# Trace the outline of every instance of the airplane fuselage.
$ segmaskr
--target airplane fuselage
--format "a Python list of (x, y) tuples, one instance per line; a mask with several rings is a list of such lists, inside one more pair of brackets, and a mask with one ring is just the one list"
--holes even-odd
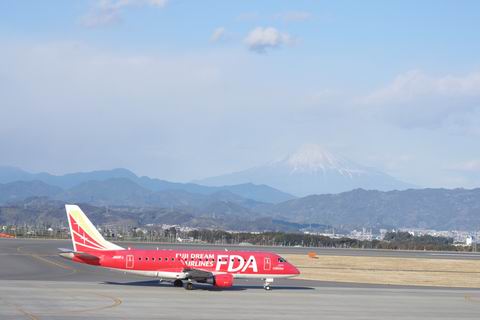
[(213, 273), (227, 273), (232, 274), (234, 278), (284, 278), (296, 276), (299, 272), (295, 267), (276, 254), (266, 252), (242, 251), (198, 250), (141, 250), (121, 250), (98, 252), (93, 254), (99, 259), (86, 258), (72, 254), (69, 258), (77, 262), (125, 271), (131, 273), (168, 279), (178, 279), (184, 277), (184, 270), (199, 269)]
[(66, 205), (67, 216), (72, 240), (73, 250), (67, 249), (62, 250), (61, 256), (72, 260), (76, 262), (118, 270), (126, 272), (168, 280), (173, 280), (175, 286), (182, 286), (183, 281), (187, 281), (187, 289), (193, 288), (193, 282), (200, 282), (209, 283), (222, 288), (233, 286), (233, 278), (259, 278), (265, 280), (264, 287), (269, 290), (274, 278), (284, 278), (296, 276), (300, 273), (297, 268), (275, 253), (269, 252), (206, 250), (190, 250), (160, 249), (154, 250), (126, 249), (118, 245), (105, 240), (81, 209), (75, 205)]

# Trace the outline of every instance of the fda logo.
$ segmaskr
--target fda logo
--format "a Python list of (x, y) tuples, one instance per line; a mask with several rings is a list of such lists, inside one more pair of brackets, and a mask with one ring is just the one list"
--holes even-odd
[(244, 272), (248, 269), (250, 269), (257, 274), (258, 269), (256, 260), (254, 256), (250, 256), (246, 261), (241, 255), (217, 255), (216, 266), (216, 271), (226, 271), (222, 267), (226, 266), (228, 272)]

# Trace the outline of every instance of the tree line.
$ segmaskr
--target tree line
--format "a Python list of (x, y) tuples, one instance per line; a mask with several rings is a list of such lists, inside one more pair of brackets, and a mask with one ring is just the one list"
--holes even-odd
[(332, 248), (353, 248), (376, 249), (417, 250), (430, 250), (469, 251), (472, 247), (460, 246), (455, 246), (452, 238), (429, 236), (431, 235), (414, 236), (407, 232), (392, 232), (386, 233), (383, 240), (361, 240), (344, 237), (340, 238), (332, 238), (327, 236), (310, 234), (276, 232), (254, 233), (234, 233), (218, 230), (195, 230), (188, 232), (188, 237), (197, 241), (201, 241), (214, 244), (243, 244), (281, 246), (327, 247)]

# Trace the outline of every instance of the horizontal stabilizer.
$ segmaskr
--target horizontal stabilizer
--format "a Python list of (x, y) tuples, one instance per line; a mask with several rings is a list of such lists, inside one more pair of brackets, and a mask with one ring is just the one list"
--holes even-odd
[(98, 261), (99, 259), (100, 258), (92, 254), (83, 252), (77, 252), (70, 249), (60, 248), (59, 247), (60, 252), (59, 254), (60, 256), (68, 259), (72, 259), (76, 257), (82, 260), (94, 261)]

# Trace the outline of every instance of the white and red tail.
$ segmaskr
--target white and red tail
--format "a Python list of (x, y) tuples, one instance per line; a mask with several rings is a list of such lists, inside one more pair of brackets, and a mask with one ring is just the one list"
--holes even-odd
[(102, 236), (83, 212), (77, 205), (65, 205), (68, 220), (74, 249), (75, 252), (84, 252), (89, 253), (110, 250), (123, 250), (124, 248), (107, 241)]

